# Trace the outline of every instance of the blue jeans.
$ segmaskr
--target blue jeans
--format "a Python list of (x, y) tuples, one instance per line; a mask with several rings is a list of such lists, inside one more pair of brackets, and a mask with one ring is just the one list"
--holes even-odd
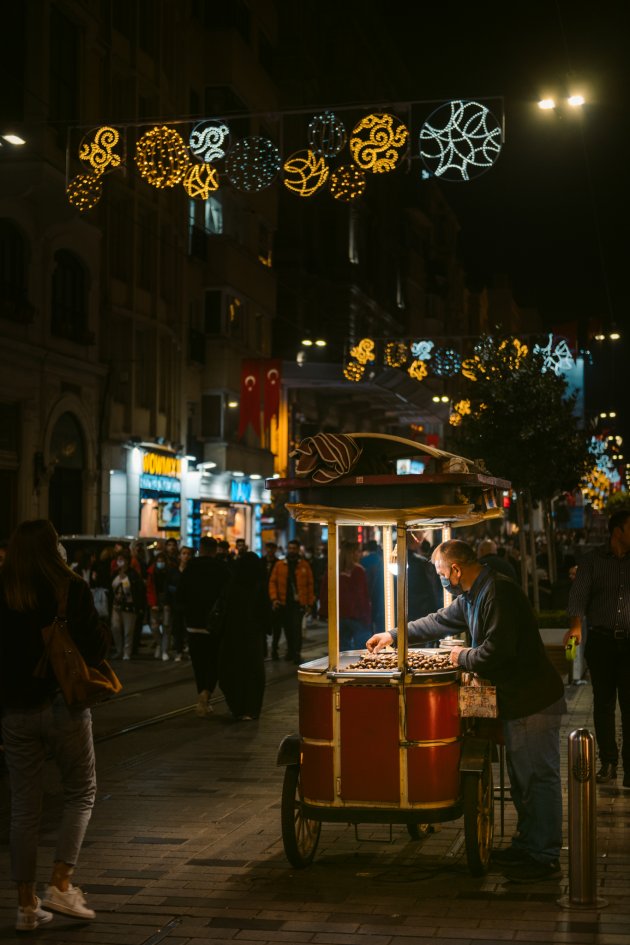
[(44, 793), (44, 770), (47, 753), (51, 752), (61, 777), (64, 799), (62, 820), (57, 837), (55, 860), (72, 866), (76, 864), (91, 815), (96, 793), (95, 760), (90, 709), (69, 710), (59, 694), (52, 703), (42, 708), (29, 710), (5, 709), (2, 718), (2, 730), (11, 794), (11, 812), (9, 840), (13, 878), (15, 882), (35, 883), (40, 820)]
[(512, 799), (517, 811), (517, 834), (512, 844), (539, 862), (548, 863), (558, 859), (562, 844), (562, 795), (560, 771), (560, 752), (559, 733), (561, 720), (565, 705), (563, 696), (559, 701), (542, 712), (523, 718), (503, 721), (507, 766), (510, 779)]

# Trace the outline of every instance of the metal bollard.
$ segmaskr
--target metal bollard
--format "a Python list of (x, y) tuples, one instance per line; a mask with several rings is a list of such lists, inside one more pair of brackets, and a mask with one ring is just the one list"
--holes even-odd
[(587, 728), (574, 730), (568, 737), (568, 821), (569, 843), (569, 895), (559, 900), (559, 904), (567, 908), (586, 908), (603, 907), (608, 903), (596, 895), (596, 797), (594, 740)]

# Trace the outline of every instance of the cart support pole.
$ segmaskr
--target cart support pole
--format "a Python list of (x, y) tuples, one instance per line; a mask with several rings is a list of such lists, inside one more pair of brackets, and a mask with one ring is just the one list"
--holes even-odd
[(596, 856), (596, 795), (594, 754), (594, 740), (587, 728), (574, 730), (568, 737), (568, 784), (569, 878), (569, 896), (559, 900), (559, 904), (567, 908), (592, 908), (606, 905), (606, 901), (597, 897)]

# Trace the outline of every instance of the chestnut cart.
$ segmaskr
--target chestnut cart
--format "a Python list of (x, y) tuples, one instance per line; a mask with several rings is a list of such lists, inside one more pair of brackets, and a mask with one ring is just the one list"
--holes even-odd
[[(493, 743), (478, 734), (475, 720), (459, 717), (460, 671), (451, 666), (443, 649), (407, 650), (407, 529), (442, 528), (446, 538), (452, 527), (474, 524), (501, 514), (498, 494), (510, 484), (480, 472), (468, 461), (404, 439), (366, 434), (349, 435), (362, 449), (360, 461), (347, 473), (324, 485), (310, 478), (268, 480), (269, 489), (289, 491), (298, 501), (287, 505), (295, 520), (328, 525), (328, 656), (300, 665), (298, 672), (299, 698), (299, 733), (286, 736), (279, 747), (277, 762), (285, 767), (281, 809), (283, 845), (290, 864), (304, 868), (314, 859), (323, 822), (405, 824), (412, 839), (419, 837), (423, 825), (464, 817), (465, 845), (470, 872), (477, 876), (487, 871), (493, 839)], [(373, 525), (382, 528), (386, 627), (398, 626), (398, 650), (377, 660), (364, 651), (339, 652), (337, 569), (339, 527), (349, 525)], [(428, 464), (422, 474), (396, 475), (396, 459), (420, 459)], [(380, 470), (363, 474), (361, 468)]]

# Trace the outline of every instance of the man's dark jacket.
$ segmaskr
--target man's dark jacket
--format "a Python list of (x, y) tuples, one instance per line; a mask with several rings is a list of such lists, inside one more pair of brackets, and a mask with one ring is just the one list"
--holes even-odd
[(542, 711), (564, 696), (564, 684), (547, 656), (530, 603), (521, 588), (511, 580), (483, 567), (469, 591), (461, 594), (446, 608), (408, 624), (408, 643), (419, 644), (469, 630), (472, 648), (459, 654), (459, 664), (462, 669), (475, 673), (496, 685), (499, 717), (506, 719), (524, 718)]
[(186, 626), (199, 629), (208, 627), (210, 613), (217, 599), (225, 593), (229, 579), (229, 569), (223, 561), (211, 556), (201, 556), (191, 559), (181, 575), (176, 594), (176, 602), (183, 612)]

